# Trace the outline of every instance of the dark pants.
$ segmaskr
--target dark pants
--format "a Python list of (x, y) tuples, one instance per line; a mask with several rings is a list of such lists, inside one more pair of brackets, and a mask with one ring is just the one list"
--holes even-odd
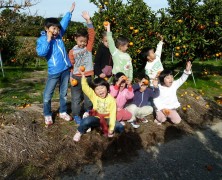
[[(87, 96), (83, 93), (81, 83), (81, 77), (77, 76), (73, 76), (72, 78), (76, 79), (78, 82), (79, 83), (75, 86), (71, 86), (71, 103), (72, 115), (75, 116), (80, 116), (81, 108), (81, 104), (83, 98), (84, 100), (84, 110), (87, 111), (92, 109), (92, 103)], [(90, 83), (92, 81), (92, 77), (90, 75), (89, 77), (85, 77), (87, 78), (87, 82)]]
[[(78, 131), (82, 134), (83, 134), (88, 130), (86, 129), (100, 127), (100, 119), (97, 117), (93, 116), (89, 116), (83, 119), (82, 120), (80, 126), (78, 127)], [(114, 129), (115, 132), (122, 133), (124, 131), (124, 127), (120, 122), (116, 121)], [(109, 120), (108, 119), (107, 124), (109, 124)]]

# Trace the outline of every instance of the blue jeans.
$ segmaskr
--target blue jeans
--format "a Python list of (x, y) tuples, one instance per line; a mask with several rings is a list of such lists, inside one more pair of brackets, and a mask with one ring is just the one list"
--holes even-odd
[[(87, 117), (83, 119), (82, 120), (79, 127), (78, 126), (78, 131), (82, 134), (84, 134), (87, 130), (89, 128), (93, 128), (100, 127), (100, 121), (98, 117), (90, 116)], [(124, 126), (118, 121), (116, 121), (114, 129), (115, 132), (122, 133), (124, 130)], [(108, 120), (107, 125), (109, 122)]]
[[(71, 103), (72, 115), (75, 116), (80, 116), (81, 108), (81, 104), (83, 98), (84, 100), (84, 110), (87, 111), (92, 109), (92, 103), (88, 97), (83, 93), (81, 83), (81, 77), (77, 76), (71, 76), (78, 81), (78, 84), (75, 86), (71, 86)], [(86, 77), (88, 83), (92, 81), (92, 77), (90, 76), (91, 77)]]
[(48, 79), (47, 80), (46, 85), (43, 96), (43, 110), (44, 116), (50, 116), (52, 115), (51, 106), (51, 100), (55, 89), (58, 82), (60, 83), (59, 89), (60, 95), (60, 107), (59, 112), (62, 113), (67, 111), (67, 93), (69, 78), (70, 72), (68, 69), (60, 73), (51, 75), (48, 75)]

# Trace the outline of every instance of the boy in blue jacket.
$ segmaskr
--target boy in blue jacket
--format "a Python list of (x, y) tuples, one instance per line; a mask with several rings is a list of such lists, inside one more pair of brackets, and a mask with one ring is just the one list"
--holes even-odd
[(144, 78), (138, 83), (133, 85), (134, 95), (134, 96), (130, 104), (126, 108), (128, 111), (132, 113), (132, 118), (126, 122), (130, 122), (131, 124), (134, 128), (137, 128), (141, 125), (136, 124), (136, 120), (139, 119), (141, 122), (146, 123), (149, 121), (145, 117), (153, 113), (153, 108), (151, 105), (151, 98), (155, 98), (159, 96), (158, 80), (153, 80), (153, 89), (147, 86), (149, 85), (145, 82), (148, 81)]
[(37, 45), (36, 50), (38, 55), (47, 59), (48, 67), (48, 76), (43, 96), (43, 111), (45, 119), (45, 125), (49, 125), (53, 124), (52, 117), (51, 104), (51, 100), (56, 86), (59, 81), (60, 85), (59, 89), (60, 95), (60, 102), (59, 117), (67, 121), (71, 121), (71, 117), (67, 113), (67, 103), (66, 105), (67, 97), (67, 93), (70, 71), (71, 64), (66, 51), (62, 38), (67, 28), (72, 16), (72, 13), (75, 7), (75, 3), (72, 4), (70, 11), (64, 16), (60, 22), (55, 18), (47, 18), (45, 21), (45, 31), (41, 31), (41, 36), (37, 40)]

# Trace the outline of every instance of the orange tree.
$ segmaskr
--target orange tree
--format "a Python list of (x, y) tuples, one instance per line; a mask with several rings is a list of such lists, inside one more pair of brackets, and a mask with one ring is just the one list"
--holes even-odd
[(128, 52), (132, 58), (132, 63), (134, 67), (134, 73), (138, 71), (139, 68), (143, 69), (143, 63), (139, 60), (139, 56), (141, 49), (147, 46), (152, 46), (150, 47), (156, 46), (158, 41), (155, 35), (156, 30), (154, 26), (156, 19), (155, 15), (147, 5), (141, 0), (128, 0), (126, 4), (123, 3), (122, 0), (89, 0), (92, 2), (98, 7), (98, 12), (95, 13), (92, 19), (94, 24), (97, 35), (96, 38), (96, 42), (94, 50), (96, 50), (101, 39), (101, 35), (104, 30), (103, 23), (105, 21), (109, 21), (111, 24), (111, 30), (113, 33), (114, 41), (118, 36), (122, 35), (128, 38), (130, 42)]
[(169, 55), (172, 53), (176, 59), (185, 61), (189, 59), (192, 60), (199, 58), (203, 59), (212, 55), (216, 54), (221, 48), (221, 19), (219, 18), (220, 10), (219, 5), (216, 0), (206, 1), (200, 4), (201, 0), (168, 0), (169, 8), (159, 11), (160, 15), (159, 19), (160, 31), (165, 35), (167, 44), (168, 45), (167, 50)]

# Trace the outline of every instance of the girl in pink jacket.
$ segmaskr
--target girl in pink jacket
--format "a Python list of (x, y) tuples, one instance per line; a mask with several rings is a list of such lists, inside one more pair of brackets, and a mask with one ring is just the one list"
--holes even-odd
[(125, 121), (129, 120), (132, 116), (132, 114), (128, 111), (125, 108), (125, 104), (126, 104), (128, 100), (132, 99), (134, 96), (133, 87), (132, 89), (131, 81), (126, 77), (124, 73), (120, 72), (118, 72), (113, 78), (113, 85), (110, 86), (110, 94), (116, 99), (117, 107), (117, 120), (121, 122), (124, 126), (125, 124), (124, 120)]

